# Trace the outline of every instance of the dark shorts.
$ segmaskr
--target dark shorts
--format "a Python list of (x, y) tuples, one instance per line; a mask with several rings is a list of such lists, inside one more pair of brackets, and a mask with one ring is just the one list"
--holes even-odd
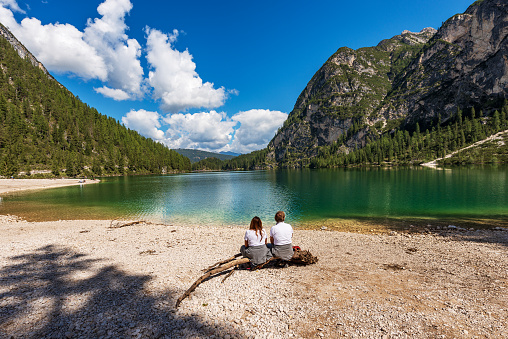
[(250, 246), (246, 248), (243, 244), (240, 249), (241, 254), (242, 253), (243, 257), (249, 258), (252, 264), (255, 265), (259, 265), (264, 263), (272, 257), (271, 253), (269, 249), (266, 245), (258, 246)]
[(285, 245), (275, 245), (271, 246), (271, 252), (273, 257), (276, 257), (286, 261), (288, 261), (292, 258), (294, 253), (292, 244), (287, 244)]

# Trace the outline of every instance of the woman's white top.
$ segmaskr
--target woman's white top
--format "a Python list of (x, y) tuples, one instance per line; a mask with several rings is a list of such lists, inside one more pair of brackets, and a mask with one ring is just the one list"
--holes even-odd
[(258, 233), (256, 236), (256, 231), (250, 229), (246, 231), (244, 239), (245, 240), (247, 241), (249, 246), (258, 246), (265, 245), (265, 240), (266, 242), (267, 236), (265, 230), (261, 230), (261, 235)]

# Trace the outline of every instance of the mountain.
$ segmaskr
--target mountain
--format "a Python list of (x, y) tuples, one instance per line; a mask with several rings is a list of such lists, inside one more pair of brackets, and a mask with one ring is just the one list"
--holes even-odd
[(238, 153), (229, 151), (222, 151), (224, 152), (220, 152), (220, 154), (233, 156), (234, 157), (240, 156), (241, 154), (242, 153)]
[(204, 151), (200, 150), (190, 149), (175, 149), (176, 152), (190, 159), (191, 163), (193, 163), (209, 158), (216, 158), (220, 160), (228, 160), (233, 158), (237, 155), (229, 154), (217, 153)]
[(44, 67), (4, 26), (0, 24), (0, 176), (16, 175), (20, 172), (30, 173), (49, 172), (58, 177), (64, 171), (66, 176), (93, 175), (137, 174), (164, 173), (191, 170), (191, 164), (189, 160), (159, 143), (140, 135), (136, 132), (128, 129), (114, 119), (101, 114), (81, 101), (52, 77)]
[[(495, 133), (494, 128), (487, 123), (497, 111), (502, 121), (504, 101), (508, 96), (508, 52), (507, 48), (508, 22), (508, 3), (504, 0), (478, 0), (468, 8), (465, 13), (456, 15), (446, 21), (439, 30), (427, 28), (417, 33), (405, 31), (400, 35), (382, 41), (376, 46), (355, 50), (343, 47), (333, 54), (316, 73), (302, 92), (287, 120), (268, 145), (265, 166), (270, 168), (320, 166), (315, 160), (323, 159), (321, 165), (328, 163), (326, 157), (343, 157), (384, 138), (391, 144), (398, 131), (405, 137), (407, 142), (417, 130), (429, 132), (457, 124), (455, 147), (459, 147), (460, 132), (472, 135), (464, 138), (466, 143), (487, 133)], [(418, 147), (416, 153), (400, 155), (408, 162), (417, 162), (443, 150), (429, 150), (440, 145), (431, 145), (430, 140), (425, 149)], [(463, 117), (473, 126), (475, 137), (470, 132), (458, 129), (467, 128)], [(375, 162), (388, 161), (386, 153), (381, 149), (383, 158)], [(504, 126), (504, 119), (498, 127)], [(449, 147), (453, 144), (450, 138)]]
[(42, 70), (44, 74), (51, 78), (52, 77), (42, 63), (39, 62), (28, 50), (25, 46), (21, 44), (11, 32), (4, 26), (0, 22), (0, 35), (7, 40), (22, 59), (27, 59), (33, 66), (38, 68)]
[(228, 160), (220, 160), (216, 158), (208, 158), (204, 159), (192, 164), (192, 169), (198, 171), (207, 171), (214, 170), (212, 171), (225, 170), (255, 170), (266, 169), (264, 164), (268, 150), (264, 149), (245, 154), (242, 154), (236, 157), (232, 158)]
[(508, 2), (501, 0), (476, 1), (465, 13), (456, 15), (447, 20), (418, 55), (399, 76), (387, 98), (387, 102), (379, 109), (378, 114), (386, 119), (402, 118), (405, 126), (413, 126), (418, 122), (423, 126), (430, 126), (440, 118), (442, 123), (454, 118), (459, 108), (481, 107), (485, 110), (492, 110), (499, 107), (503, 100), (507, 98), (508, 84), (508, 45), (507, 41), (508, 31)]

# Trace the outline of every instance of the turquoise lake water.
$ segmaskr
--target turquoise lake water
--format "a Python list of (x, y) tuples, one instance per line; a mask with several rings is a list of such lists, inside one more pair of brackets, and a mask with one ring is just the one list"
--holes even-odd
[(146, 219), (178, 224), (219, 225), (246, 225), (255, 214), (270, 225), (277, 210), (284, 210), (287, 215), (287, 220), (295, 226), (332, 219), (399, 218), (433, 218), (456, 219), (471, 218), (501, 220), (508, 220), (508, 167), (488, 168), (459, 168), (440, 170), (427, 168), (304, 170), (193, 173), (169, 175), (104, 178), (99, 184), (59, 188), (6, 195), (0, 201), (0, 214), (15, 214), (31, 220), (85, 219)]

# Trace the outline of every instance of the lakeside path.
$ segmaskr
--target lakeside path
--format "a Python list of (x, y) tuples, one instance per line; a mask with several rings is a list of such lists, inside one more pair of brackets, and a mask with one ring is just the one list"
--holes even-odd
[(461, 149), (452, 152), (444, 156), (445, 157), (438, 158), (429, 162), (423, 163), (420, 165), (423, 166), (433, 168), (437, 168), (438, 164), (437, 165), (437, 161), (445, 159), (447, 159), (458, 153), (471, 148), (476, 147), (484, 143), (489, 141), (493, 141), (497, 140), (501, 145), (501, 146), (505, 144), (502, 140), (502, 136), (508, 135), (508, 130), (506, 130), (497, 133), (486, 138)]
[(0, 337), (38, 338), (42, 337), (167, 338), (502, 338), (508, 337), (508, 233), (505, 229), (468, 231), (464, 229), (445, 229), (422, 233), (357, 234), (323, 230), (295, 230), (294, 243), (318, 256), (318, 264), (301, 267), (270, 268), (254, 271), (238, 270), (223, 282), (224, 275), (204, 281), (178, 309), (174, 308), (176, 300), (202, 274), (201, 269), (238, 252), (245, 230), (231, 227), (198, 227), (155, 224), (140, 224), (119, 228), (110, 228), (111, 221), (82, 221), (26, 222), (11, 216), (0, 216)]
[(101, 181), (97, 179), (93, 180), (86, 179), (84, 183), (80, 183), (80, 179), (0, 179), (0, 194), (12, 193), (17, 191), (30, 190), (42, 189), (59, 187), (77, 185), (96, 183)]

